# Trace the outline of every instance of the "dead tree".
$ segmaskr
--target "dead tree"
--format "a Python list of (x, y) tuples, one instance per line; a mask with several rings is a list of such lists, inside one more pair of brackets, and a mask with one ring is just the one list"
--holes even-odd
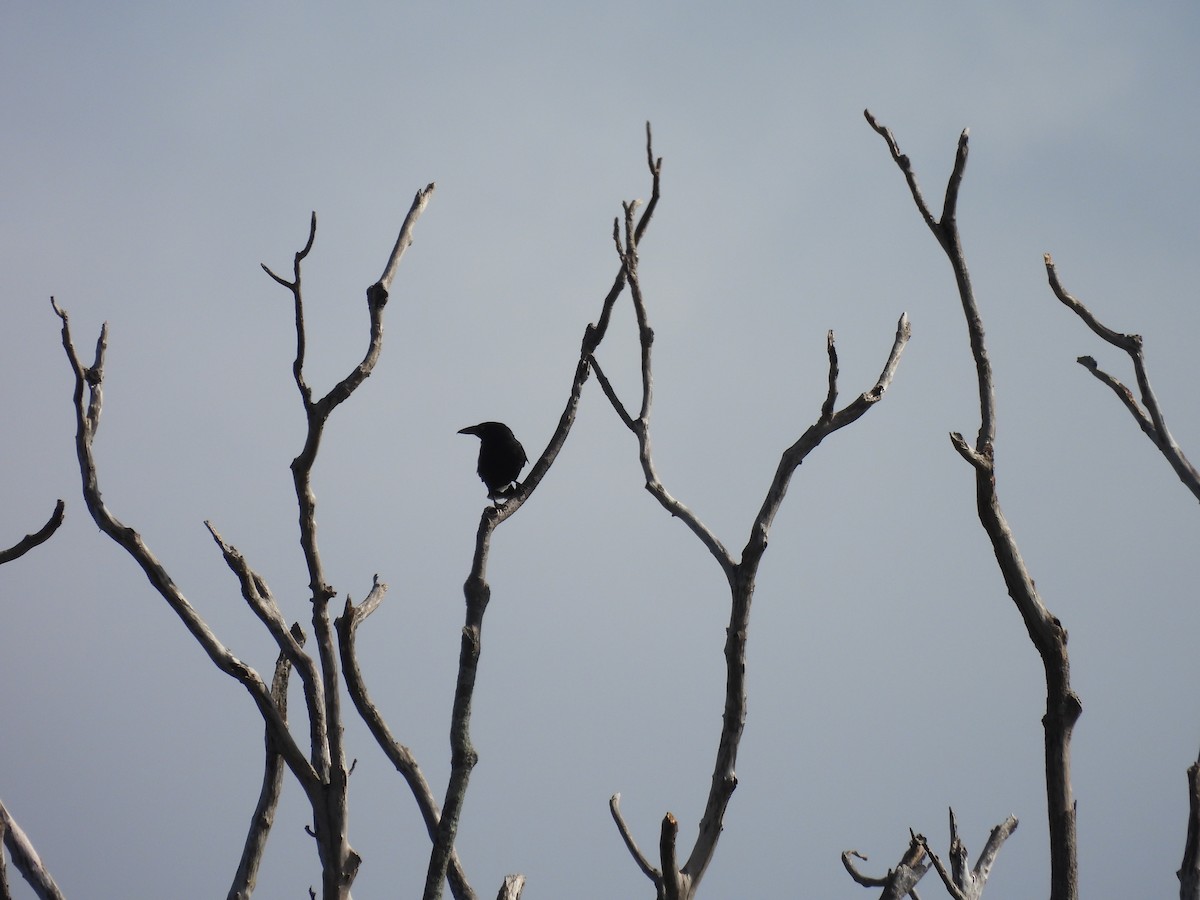
[(1070, 744), (1073, 728), (1082, 710), (1080, 699), (1071, 687), (1066, 628), (1046, 607), (1036, 589), (999, 502), (994, 469), (996, 429), (995, 394), (982, 321), (972, 288), (957, 223), (957, 203), (968, 155), (969, 131), (963, 130), (945, 192), (940, 217), (935, 217), (922, 195), (909, 158), (903, 154), (890, 130), (878, 123), (868, 110), (864, 114), (871, 127), (885, 140), (895, 162), (904, 175), (916, 207), (951, 264), (967, 325), (978, 385), (981, 423), (973, 445), (956, 431), (950, 435), (954, 448), (975, 470), (977, 515), (988, 537), (1007, 589), (1043, 662), (1047, 694), (1044, 727), (1046, 789), (1048, 808), (1051, 867), (1051, 900), (1078, 900), (1076, 811), (1070, 776)]
[[(704, 545), (719, 565), (729, 586), (731, 603), (724, 654), (726, 671), (725, 701), (713, 772), (698, 835), (685, 861), (680, 861), (677, 845), (679, 822), (669, 811), (660, 822), (657, 866), (640, 849), (619, 808), (620, 793), (610, 799), (610, 811), (633, 860), (655, 886), (658, 899), (683, 900), (694, 897), (717, 848), (726, 809), (737, 784), (736, 760), (746, 718), (746, 647), (757, 572), (767, 546), (769, 531), (797, 468), (825, 438), (860, 418), (881, 399), (891, 382), (911, 332), (907, 316), (901, 314), (889, 355), (876, 384), (840, 409), (836, 408), (839, 369), (833, 331), (827, 333), (828, 391), (816, 422), (783, 452), (739, 560), (690, 508), (670, 494), (660, 479), (652, 455), (650, 425), (653, 394), (652, 349), (654, 338), (639, 277), (639, 242), (657, 197), (657, 189), (641, 218), (636, 216), (637, 202), (624, 203), (624, 220), (614, 221), (613, 238), (634, 309), (640, 347), (641, 396), (636, 414), (630, 412), (593, 356), (591, 360), (604, 393), (620, 419), (637, 439), (639, 461), (647, 490), (671, 517), (679, 519)], [(657, 182), (660, 164), (650, 158)]]
[[(1200, 500), (1200, 473), (1188, 459), (1170, 432), (1146, 371), (1142, 335), (1118, 332), (1106, 326), (1080, 301), (1061, 285), (1051, 254), (1046, 253), (1044, 259), (1049, 285), (1055, 296), (1101, 339), (1129, 355), (1134, 370), (1140, 401), (1129, 387), (1101, 368), (1092, 356), (1078, 356), (1077, 361), (1102, 383), (1109, 387), (1130, 413), (1135, 421), (1160, 452), (1187, 489)], [(1180, 881), (1180, 895), (1183, 900), (1200, 900), (1200, 758), (1187, 769), (1189, 806), (1189, 814), (1183, 861), (1177, 875)]]
[[(273, 820), (284, 766), (291, 772), (303, 790), (312, 810), (311, 830), (321, 867), (321, 897), (325, 900), (347, 899), (361, 860), (349, 842), (347, 803), (348, 772), (340, 704), (338, 654), (328, 607), (336, 592), (326, 579), (316, 538), (316, 501), (311, 485), (312, 470), (328, 417), (370, 376), (382, 349), (383, 314), (400, 260), (412, 240), (413, 230), (435, 187), (431, 184), (416, 195), (380, 279), (366, 290), (370, 332), (364, 358), (324, 396), (316, 399), (304, 373), (306, 344), (301, 285), (301, 264), (313, 247), (317, 220), (313, 214), (306, 245), (295, 254), (292, 280), (265, 271), (293, 294), (297, 348), (292, 370), (308, 424), (303, 448), (291, 465), (299, 512), (300, 540), (308, 572), (315, 655), (303, 649), (304, 635), (298, 624), (289, 626), (267, 583), (210, 522), (206, 524), (240, 586), (242, 595), (275, 640), (280, 652), (271, 685), (218, 639), (135, 529), (123, 523), (103, 504), (93, 447), (102, 412), (107, 323), (102, 327), (92, 364), (83, 363), (72, 339), (68, 314), (52, 299), (52, 306), (62, 323), (62, 342), (75, 377), (76, 447), (87, 509), (100, 529), (126, 551), (217, 667), (244, 686), (266, 724), (266, 761), (263, 786), (229, 896), (247, 899), (254, 888), (258, 865)], [(291, 734), (284, 701), (289, 670), (294, 669), (302, 682), (308, 729), (307, 749)]]

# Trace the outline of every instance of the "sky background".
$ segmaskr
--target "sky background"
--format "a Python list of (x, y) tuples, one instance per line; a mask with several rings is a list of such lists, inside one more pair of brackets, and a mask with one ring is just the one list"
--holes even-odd
[[(1083, 893), (1109, 897), (1175, 896), (1186, 823), (1185, 771), (1199, 749), (1200, 510), (1118, 401), (1074, 361), (1083, 353), (1130, 381), (1127, 359), (1092, 336), (1048, 291), (1041, 254), (1052, 251), (1065, 284), (1114, 329), (1144, 334), (1151, 377), (1177, 440), (1200, 456), (1192, 363), (1199, 326), (1200, 6), (1106, 2), (766, 4), (217, 3), (7, 4), (0, 14), (0, 410), (5, 420), (0, 545), (39, 527), (62, 496), (68, 521), (51, 541), (0, 572), (0, 793), (69, 897), (224, 897), (261, 779), (262, 724), (241, 686), (217, 671), (132, 563), (86, 516), (73, 449), (72, 380), (48, 297), (59, 299), (88, 358), (103, 320), (111, 330), (97, 455), (104, 498), (113, 514), (139, 531), (223, 642), (266, 674), (276, 654), (201, 523), (208, 518), (269, 582), (291, 620), (310, 617), (288, 464), (302, 446), (290, 296), (258, 268), (287, 272), (317, 210), (318, 239), (305, 267), (310, 381), (321, 394), (361, 358), (366, 338), (365, 288), (379, 277), (415, 190), (438, 182), (394, 285), (383, 355), (373, 376), (332, 418), (315, 472), (321, 551), (334, 588), (361, 600), (376, 572), (392, 589), (359, 635), (361, 662), (375, 699), (441, 795), (448, 772), (448, 724), (467, 576), (484, 491), (474, 472), (477, 442), (455, 431), (485, 419), (505, 420), (535, 457), (562, 411), (582, 337), (617, 269), (610, 228), (623, 200), (648, 196), (644, 121), (664, 162), (662, 203), (641, 248), (641, 274), (656, 335), (653, 440), (662, 481), (732, 548), (741, 548), (782, 451), (816, 419), (825, 393), (825, 331), (837, 331), (843, 401), (874, 384), (904, 310), (914, 333), (890, 392), (863, 420), (826, 440), (797, 471), (760, 571), (749, 642), (749, 716), (723, 837), (701, 897), (869, 897), (841, 871), (839, 852), (857, 847), (879, 875), (901, 857), (912, 826), (945, 852), (952, 804), (973, 859), (994, 824), (1020, 817), (988, 884), (990, 900), (1046, 895), (1049, 883), (1042, 767), (1043, 672), (975, 520), (973, 477), (946, 435), (979, 427), (975, 379), (952, 275), (863, 107), (893, 129), (937, 209), (962, 127), (972, 134), (958, 217), (996, 372), (999, 495), (1045, 603), (1069, 627), (1073, 682), (1085, 705), (1073, 745)], [(495, 534), (473, 737), (479, 753), (457, 846), (476, 891), (491, 897), (508, 871), (526, 874), (528, 900), (653, 896), (608, 817), (612, 792), (647, 849), (669, 809), (691, 848), (721, 728), (728, 588), (706, 550), (644, 492), (635, 443), (592, 380), (566, 448), (534, 497)], [(429, 847), (412, 797), (348, 709), (357, 897), (419, 897)], [(256, 897), (299, 898), (320, 878), (299, 790), (289, 780)], [(636, 402), (637, 346), (631, 311), (623, 301), (599, 357), (628, 403)]]

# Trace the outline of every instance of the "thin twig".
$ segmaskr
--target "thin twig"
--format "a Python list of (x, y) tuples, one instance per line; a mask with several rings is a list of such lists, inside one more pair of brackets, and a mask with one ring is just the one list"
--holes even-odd
[(609, 804), (610, 812), (627, 849), (641, 870), (651, 881), (657, 885), (661, 883), (662, 873), (650, 863), (638, 846), (627, 823), (619, 808), (620, 794), (616, 793), (611, 796)]
[(61, 498), (57, 503), (55, 510), (44, 526), (36, 532), (27, 535), (10, 548), (0, 551), (0, 564), (8, 563), (22, 556), (30, 550), (48, 540), (63, 523), (65, 515), (65, 502)]

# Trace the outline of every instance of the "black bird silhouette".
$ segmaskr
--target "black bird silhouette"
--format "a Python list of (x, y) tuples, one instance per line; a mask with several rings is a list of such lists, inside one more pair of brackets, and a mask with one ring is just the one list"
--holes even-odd
[(527, 456), (522, 446), (508, 426), (498, 422), (484, 422), (477, 425), (462, 429), (458, 433), (478, 436), (481, 441), (477, 472), (488, 489), (488, 497), (494, 500), (506, 494), (505, 489), (514, 482), (527, 461)]

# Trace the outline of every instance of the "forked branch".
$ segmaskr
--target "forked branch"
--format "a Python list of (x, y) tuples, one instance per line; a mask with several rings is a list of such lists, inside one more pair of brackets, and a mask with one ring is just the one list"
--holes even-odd
[[(491, 537), (497, 527), (517, 512), (534, 492), (554, 462), (565, 443), (575, 420), (584, 384), (591, 372), (592, 354), (604, 338), (613, 306), (625, 287), (626, 275), (621, 269), (604, 299), (598, 321), (587, 326), (565, 406), (554, 433), (525, 478), (500, 506), (487, 505), (480, 516), (471, 568), (464, 585), (465, 619), (461, 634), (459, 667), (450, 726), (451, 772), (427, 872), (423, 900), (438, 900), (442, 893), (471, 773), (479, 757), (470, 736), (471, 711), (482, 643), (482, 626), (491, 591), (486, 576)], [(657, 202), (662, 161), (653, 156), (650, 127), (647, 123), (647, 160), (652, 180), (651, 200), (635, 222), (631, 209), (628, 216), (632, 233), (640, 237), (645, 232)]]
[[(381, 713), (371, 698), (357, 659), (356, 637), (358, 626), (378, 608), (388, 588), (376, 575), (372, 588), (365, 599), (356, 607), (348, 597), (342, 614), (335, 621), (342, 664), (347, 691), (358, 712), (383, 752), (409, 786), (426, 826), (431, 842), (435, 840), (441, 815), (441, 810), (424, 775), (410, 749), (395, 738)], [(459, 900), (473, 900), (477, 896), (467, 881), (457, 853), (451, 849), (447, 875), (452, 895)]]
[(952, 442), (959, 453), (972, 464), (975, 473), (977, 510), (1010, 595), (1043, 662), (1047, 689), (1046, 713), (1043, 719), (1045, 734), (1046, 778), (1051, 855), (1051, 900), (1076, 900), (1078, 895), (1075, 809), (1070, 776), (1070, 743), (1073, 727), (1081, 712), (1081, 701), (1070, 686), (1066, 628), (1044, 605), (1023, 560), (999, 502), (994, 473), (995, 412), (994, 389), (981, 318), (972, 289), (956, 220), (956, 204), (967, 160), (968, 131), (962, 131), (940, 218), (935, 220), (919, 191), (909, 158), (902, 153), (892, 133), (865, 110), (866, 121), (885, 140), (895, 162), (904, 174), (919, 212), (945, 252), (951, 264), (967, 324), (979, 389), (981, 425), (973, 448), (961, 435), (952, 434)]
[(86, 367), (81, 361), (72, 340), (68, 314), (51, 298), (52, 307), (62, 322), (62, 342), (75, 377), (73, 400), (76, 417), (76, 448), (82, 479), (85, 504), (98, 527), (126, 551), (141, 568), (153, 587), (168, 604), (218, 668), (241, 683), (249, 694), (278, 741), (285, 760), (306, 792), (314, 791), (318, 781), (316, 773), (292, 738), (267, 686), (257, 672), (239, 659), (221, 642), (191, 605), (138, 533), (111, 514), (102, 500), (93, 448), (94, 435), (99, 426), (102, 404), (103, 367), (108, 325), (102, 327), (93, 364)]
[(655, 868), (642, 853), (619, 811), (616, 794), (609, 805), (621, 836), (639, 869), (655, 884), (658, 895), (673, 900), (693, 897), (714, 854), (723, 825), (723, 815), (737, 784), (736, 759), (746, 715), (746, 644), (757, 569), (766, 547), (769, 530), (797, 466), (826, 436), (858, 419), (881, 398), (891, 382), (911, 332), (906, 315), (901, 316), (888, 360), (876, 384), (843, 408), (836, 411), (838, 363), (832, 331), (827, 335), (828, 391), (817, 421), (783, 454), (739, 562), (697, 514), (668, 491), (659, 476), (653, 458), (650, 426), (653, 400), (652, 348), (655, 341), (639, 276), (639, 240), (642, 228), (635, 224), (636, 201), (623, 204), (624, 217), (613, 222), (613, 238), (625, 281), (629, 287), (639, 335), (641, 396), (636, 417), (619, 396), (593, 355), (588, 354), (602, 389), (622, 423), (635, 435), (646, 489), (671, 516), (683, 522), (707, 548), (723, 572), (731, 589), (731, 609), (725, 648), (726, 690), (722, 727), (710, 786), (696, 841), (683, 867), (679, 867), (676, 843), (678, 823), (669, 812), (662, 821), (659, 844), (660, 866)]
[(1146, 371), (1142, 336), (1135, 334), (1123, 334), (1107, 327), (1081, 302), (1062, 286), (1051, 256), (1047, 253), (1044, 260), (1050, 287), (1057, 298), (1080, 318), (1096, 335), (1109, 344), (1125, 352), (1131, 359), (1141, 400), (1140, 405), (1131, 390), (1120, 381), (1100, 368), (1092, 356), (1080, 356), (1077, 361), (1099, 380), (1108, 386), (1129, 411), (1139, 426), (1160, 451), (1182, 482), (1196, 498), (1200, 500), (1200, 473), (1190, 462), (1169, 431)]

